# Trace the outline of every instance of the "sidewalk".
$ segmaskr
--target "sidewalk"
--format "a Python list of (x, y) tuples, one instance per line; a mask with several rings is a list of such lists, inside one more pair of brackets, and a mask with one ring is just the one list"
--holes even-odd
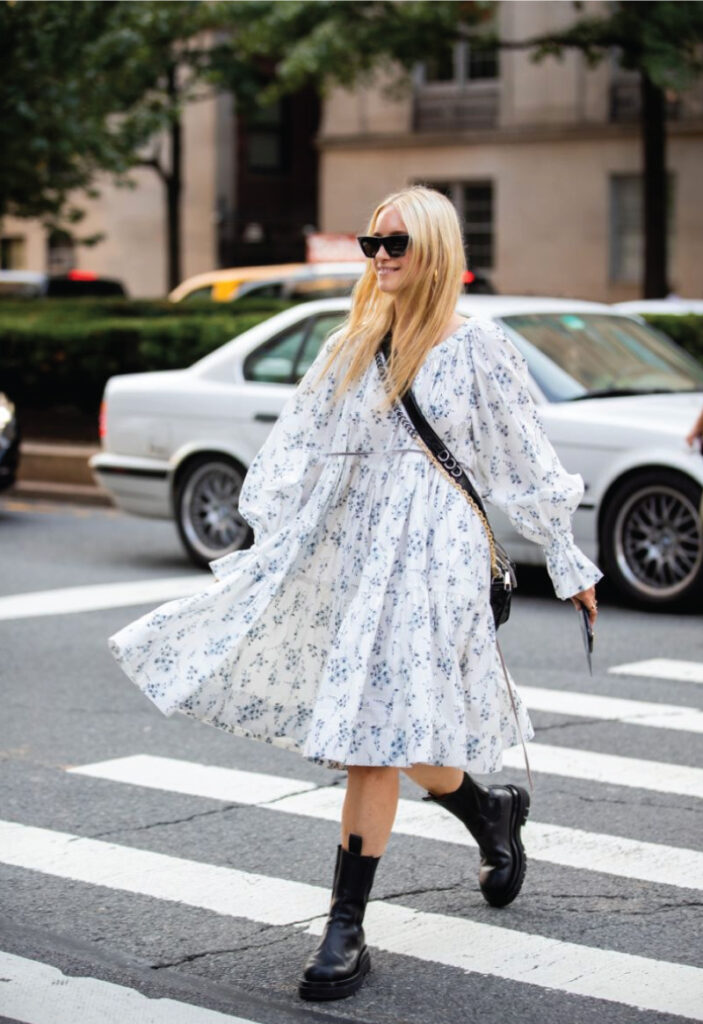
[(107, 492), (95, 484), (88, 465), (88, 458), (100, 450), (97, 446), (82, 445), (26, 440), (21, 443), (19, 470), (16, 485), (7, 493), (29, 498), (40, 498), (84, 504), (111, 506), (112, 502)]

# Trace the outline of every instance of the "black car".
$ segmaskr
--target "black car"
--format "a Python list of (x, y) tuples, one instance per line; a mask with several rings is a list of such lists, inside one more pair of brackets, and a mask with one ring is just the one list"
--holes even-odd
[(4, 393), (0, 392), (0, 490), (5, 490), (15, 482), (19, 461), (20, 434), (16, 416), (15, 406)]
[(73, 270), (61, 275), (49, 275), (43, 272), (20, 270), (0, 270), (0, 296), (28, 298), (71, 298), (126, 297), (127, 293), (124, 284), (119, 280), (100, 276), (90, 271)]

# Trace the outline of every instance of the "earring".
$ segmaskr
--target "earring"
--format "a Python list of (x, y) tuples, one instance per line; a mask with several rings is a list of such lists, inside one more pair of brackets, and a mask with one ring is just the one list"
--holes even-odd
[(433, 280), (434, 284), (436, 284), (438, 279), (438, 271), (436, 268), (433, 275)]

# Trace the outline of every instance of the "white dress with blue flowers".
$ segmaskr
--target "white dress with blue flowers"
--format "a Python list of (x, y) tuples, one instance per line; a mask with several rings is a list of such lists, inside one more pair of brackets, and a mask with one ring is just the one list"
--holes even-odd
[[(318, 386), (315, 380), (334, 340), (330, 338), (288, 401), (246, 476), (239, 509), (255, 531), (255, 545), (211, 562), (215, 581), (201, 593), (165, 604), (110, 637), (110, 649), (126, 673), (166, 716), (177, 711), (231, 732), (286, 747), (326, 766), (407, 766), (421, 762), (488, 773), (500, 770), (502, 751), (520, 740), (497, 650), (489, 599), (489, 551), (484, 529), (463, 494), (448, 482), (405, 428), (399, 408), (380, 410), (386, 393), (374, 360), (357, 383), (334, 401), (335, 368)], [(504, 510), (520, 533), (542, 545), (557, 596), (564, 598), (595, 583), (601, 574), (573, 543), (570, 518), (583, 493), (581, 477), (565, 473), (546, 437), (526, 388), (526, 363), (495, 323), (472, 318), (430, 351), (412, 386), (420, 407), (487, 500)], [(525, 739), (534, 735), (524, 705), (515, 691), (517, 715)]]

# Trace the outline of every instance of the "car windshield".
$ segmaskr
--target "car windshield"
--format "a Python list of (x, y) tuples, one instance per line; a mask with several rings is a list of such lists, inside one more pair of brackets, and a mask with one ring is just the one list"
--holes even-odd
[(601, 313), (555, 314), (510, 315), (501, 318), (512, 339), (527, 361), (531, 374), (549, 401), (564, 401), (621, 395), (703, 390), (703, 366), (658, 331), (633, 319)]

